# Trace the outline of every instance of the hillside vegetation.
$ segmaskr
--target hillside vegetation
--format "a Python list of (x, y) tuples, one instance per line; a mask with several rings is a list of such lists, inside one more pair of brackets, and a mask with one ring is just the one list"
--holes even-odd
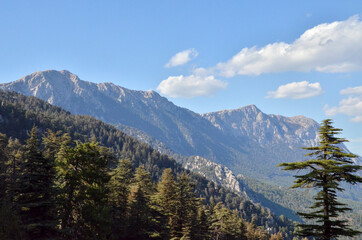
[[(172, 159), (155, 151), (146, 144), (142, 144), (124, 134), (115, 128), (91, 117), (85, 116), (73, 115), (59, 108), (33, 97), (27, 97), (17, 93), (0, 91), (0, 131), (3, 135), (7, 151), (12, 150), (11, 145), (15, 142), (24, 149), (24, 154), (18, 152), (20, 170), (23, 163), (28, 163), (26, 150), (29, 144), (29, 134), (34, 125), (38, 127), (37, 135), (45, 134), (45, 138), (49, 137), (49, 129), (54, 133), (59, 131), (63, 134), (67, 134), (73, 143), (68, 146), (70, 153), (80, 151), (84, 148), (89, 148), (101, 152), (98, 148), (97, 141), (101, 146), (109, 148), (111, 155), (110, 159), (130, 159), (132, 174), (130, 178), (134, 186), (139, 190), (141, 187), (137, 185), (137, 174), (139, 170), (133, 169), (145, 169), (142, 174), (149, 175), (149, 179), (154, 183), (150, 185), (151, 189), (155, 189), (165, 169), (171, 169), (172, 175), (178, 178), (175, 184), (184, 181), (185, 186), (192, 186), (192, 190), (188, 190), (189, 194), (194, 195), (194, 199), (200, 202), (197, 212), (204, 211), (210, 221), (217, 221), (219, 217), (212, 217), (212, 210), (221, 211), (220, 214), (237, 217), (241, 221), (249, 222), (244, 226), (254, 226), (255, 231), (261, 231), (270, 236), (270, 234), (280, 232), (287, 238), (293, 238), (293, 228), (291, 222), (283, 218), (278, 218), (268, 210), (222, 187), (218, 186), (202, 177), (188, 172)], [(109, 160), (103, 167), (108, 176), (112, 174), (119, 165), (114, 161)], [(108, 211), (112, 211), (112, 206), (107, 205), (110, 200), (109, 195), (102, 195), (102, 199), (96, 199), (103, 202), (103, 206), (107, 207)], [(91, 216), (97, 215), (96, 219), (102, 222), (102, 212), (99, 208), (99, 212), (93, 212), (87, 221), (97, 224)], [(43, 137), (43, 141), (38, 150), (44, 158), (52, 159), (47, 156)], [(143, 236), (159, 238), (161, 236), (147, 230)], [(146, 194), (150, 199), (160, 192), (156, 190), (152, 190)], [(128, 197), (127, 210), (132, 204), (132, 195), (131, 188)], [(214, 224), (214, 233), (225, 227)], [(182, 227), (186, 233), (192, 232), (187, 224)], [(100, 176), (104, 184), (109, 180)], [(76, 206), (82, 207), (76, 211), (83, 211), (82, 204)], [(15, 204), (12, 209), (17, 212), (17, 205)], [(129, 226), (137, 226), (137, 220)], [(263, 230), (257, 228), (256, 225), (263, 226)], [(133, 211), (126, 216), (133, 217)], [(65, 184), (61, 184), (60, 192)], [(234, 214), (229, 210), (237, 210)], [(80, 141), (74, 145), (74, 140)], [(82, 198), (88, 205), (87, 199)], [(231, 220), (234, 224), (239, 221)], [(59, 156), (58, 152), (52, 156)], [(2, 223), (6, 222), (3, 216)], [(88, 167), (85, 162), (84, 169)], [(20, 228), (25, 227), (20, 223)], [(84, 221), (78, 224), (86, 224)], [(5, 161), (14, 160), (9, 158)], [(93, 165), (90, 161), (89, 167)], [(87, 169), (84, 174), (86, 178)], [(96, 185), (103, 185), (98, 182)], [(235, 230), (232, 234), (236, 235)], [(55, 140), (56, 144), (60, 142)], [(19, 139), (18, 143), (15, 139)], [(75, 219), (74, 215), (71, 219)], [(130, 217), (127, 221), (131, 221)]]

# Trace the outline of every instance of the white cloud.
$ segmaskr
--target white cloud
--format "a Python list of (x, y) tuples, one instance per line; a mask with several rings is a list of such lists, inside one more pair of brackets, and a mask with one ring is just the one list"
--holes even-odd
[(362, 97), (362, 86), (357, 86), (359, 87), (353, 87), (341, 90), (340, 93), (344, 95), (361, 95)]
[(357, 116), (353, 118), (352, 117), (351, 121), (357, 123), (362, 123), (362, 116)]
[[(350, 120), (351, 122), (362, 123), (362, 86), (359, 87), (349, 88), (341, 90), (340, 93), (345, 95), (349, 95), (348, 98), (342, 99), (339, 103), (339, 105), (334, 107), (329, 107), (327, 104), (324, 109), (326, 115), (329, 116), (333, 116), (338, 114), (342, 114), (353, 117)], [(353, 96), (356, 95), (358, 96)]]
[(189, 49), (179, 52), (173, 56), (170, 60), (170, 61), (164, 66), (168, 68), (182, 65), (186, 64), (188, 62), (198, 56), (198, 53), (195, 49), (191, 48), (193, 49)]
[(310, 83), (306, 81), (301, 81), (303, 82), (294, 82), (284, 85), (279, 86), (277, 90), (275, 91), (269, 91), (267, 97), (268, 98), (280, 98), (299, 99), (308, 98), (320, 95), (323, 93), (323, 90), (320, 84), (321, 83)]
[[(332, 73), (339, 72), (362, 71), (362, 23), (357, 15), (343, 21), (337, 21), (330, 23), (324, 23), (307, 30), (297, 39), (293, 43), (277, 42), (260, 47), (255, 46), (250, 48), (244, 48), (229, 60), (225, 62), (220, 62), (215, 66), (208, 68), (196, 68), (191, 76), (171, 76), (160, 84), (158, 89), (165, 94), (173, 97), (189, 96), (187, 97), (205, 95), (209, 92), (213, 93), (218, 90), (226, 87), (226, 83), (215, 79), (215, 77), (233, 77), (236, 75), (259, 75), (265, 73), (275, 73), (292, 71), (303, 72), (315, 71)], [(269, 92), (267, 97), (280, 98), (303, 98), (315, 96), (322, 93), (320, 85), (306, 84), (297, 88), (297, 83), (281, 86), (274, 92)], [(195, 58), (198, 54), (195, 49), (190, 49), (177, 53), (164, 67), (170, 67), (182, 65)], [(189, 94), (184, 90), (193, 86), (190, 79), (203, 79), (198, 81), (200, 89), (189, 89)], [(205, 78), (212, 79), (206, 82)], [(354, 121), (360, 121), (357, 117)], [(360, 91), (355, 89), (352, 91)], [(173, 87), (177, 89), (170, 89)]]
[(227, 83), (216, 79), (212, 76), (203, 76), (195, 75), (185, 76), (181, 75), (179, 76), (171, 76), (161, 82), (157, 88), (161, 93), (171, 97), (183, 97), (190, 98), (198, 96), (202, 96), (213, 95), (218, 91), (227, 87)]
[(321, 24), (306, 31), (296, 40), (290, 44), (283, 42), (275, 42), (259, 48), (255, 46), (251, 48), (245, 48), (235, 55), (229, 61), (217, 64), (213, 69), (219, 75), (227, 77), (232, 77), (236, 75), (258, 75), (264, 73), (295, 71), (306, 72), (310, 71), (331, 72), (346, 72), (362, 70), (362, 23), (357, 15), (345, 20)]

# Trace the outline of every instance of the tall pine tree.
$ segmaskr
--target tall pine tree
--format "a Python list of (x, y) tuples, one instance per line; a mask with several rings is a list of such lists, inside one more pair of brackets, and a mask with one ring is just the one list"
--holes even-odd
[(78, 143), (74, 148), (65, 145), (61, 147), (59, 152), (56, 156), (57, 181), (60, 192), (60, 201), (62, 206), (60, 214), (61, 222), (61, 228), (63, 232), (63, 237), (69, 239), (105, 239), (110, 231), (109, 215), (107, 206), (108, 186), (109, 179), (108, 168), (109, 163), (113, 161), (113, 157), (109, 149), (99, 146), (96, 142), (86, 143)]
[(108, 184), (109, 192), (108, 200), (111, 208), (112, 222), (112, 239), (126, 239), (127, 222), (128, 218), (127, 217), (128, 212), (127, 210), (128, 198), (130, 191), (130, 186), (133, 176), (133, 166), (131, 161), (127, 159), (121, 159), (118, 164), (116, 168), (111, 172), (111, 176), (110, 180)]
[(6, 176), (7, 168), (6, 164), (7, 160), (6, 148), (7, 146), (8, 140), (5, 134), (0, 133), (0, 200), (3, 200), (0, 202), (0, 206), (1, 206), (1, 202), (5, 199), (6, 193), (6, 187), (7, 189), (6, 182)]
[(19, 212), (21, 223), (27, 239), (54, 239), (56, 222), (55, 213), (55, 204), (53, 183), (54, 177), (54, 168), (53, 163), (46, 160), (39, 149), (38, 130), (35, 126), (31, 130), (29, 139), (26, 141), (24, 161), (21, 167), (21, 172), (17, 184), (15, 200)]
[(157, 206), (158, 210), (161, 214), (159, 222), (162, 223), (163, 229), (162, 228), (163, 239), (170, 239), (170, 235), (171, 223), (175, 221), (172, 220), (175, 218), (175, 210), (176, 192), (175, 185), (176, 187), (176, 182), (171, 169), (167, 167), (163, 172), (161, 179), (158, 183), (157, 187), (157, 191), (154, 197), (155, 205)]
[(146, 171), (144, 167), (142, 166), (137, 168), (133, 179), (133, 183), (130, 189), (130, 193), (128, 198), (129, 214), (128, 222), (129, 224), (127, 236), (127, 239), (136, 240), (149, 239), (153, 232), (153, 225), (151, 216), (152, 210), (150, 204), (150, 199), (153, 192), (153, 185), (151, 179), (150, 173)]
[(312, 211), (308, 213), (297, 213), (309, 220), (314, 220), (315, 224), (301, 224), (300, 227), (299, 235), (303, 237), (316, 237), (320, 239), (328, 240), (340, 236), (354, 237), (360, 233), (348, 227), (346, 220), (342, 220), (338, 218), (341, 213), (352, 210), (337, 200), (337, 192), (345, 190), (340, 186), (341, 182), (346, 182), (350, 184), (362, 183), (362, 178), (355, 174), (358, 170), (362, 169), (362, 166), (354, 165), (351, 159), (357, 156), (353, 154), (344, 152), (342, 148), (342, 143), (348, 140), (336, 137), (342, 130), (332, 126), (332, 120), (327, 119), (322, 122), (319, 132), (320, 139), (319, 146), (303, 148), (312, 152), (306, 155), (313, 158), (302, 162), (284, 163), (278, 165), (284, 167), (283, 170), (307, 170), (307, 173), (300, 175), (296, 175), (295, 183), (291, 188), (314, 188), (318, 193), (314, 196), (315, 204), (311, 207)]

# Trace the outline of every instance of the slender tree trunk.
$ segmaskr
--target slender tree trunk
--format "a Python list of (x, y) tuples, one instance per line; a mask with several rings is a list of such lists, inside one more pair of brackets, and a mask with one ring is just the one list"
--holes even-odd
[(331, 228), (329, 220), (330, 216), (329, 209), (329, 191), (327, 186), (327, 178), (325, 175), (323, 180), (324, 184), (323, 190), (324, 194), (323, 204), (324, 212), (324, 224), (323, 222), (324, 230), (324, 240), (330, 240), (331, 231), (330, 227)]

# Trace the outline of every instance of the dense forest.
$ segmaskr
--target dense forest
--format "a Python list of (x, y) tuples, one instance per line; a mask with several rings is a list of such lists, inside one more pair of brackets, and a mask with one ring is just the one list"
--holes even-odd
[(184, 169), (172, 159), (157, 152), (147, 145), (140, 143), (113, 127), (91, 117), (74, 115), (59, 108), (33, 97), (28, 97), (12, 92), (0, 91), (1, 173), (1, 206), (0, 233), (4, 239), (149, 239), (253, 239), (283, 238), (289, 239), (293, 238), (294, 224), (284, 217), (276, 217), (270, 210), (253, 203), (234, 193)]

